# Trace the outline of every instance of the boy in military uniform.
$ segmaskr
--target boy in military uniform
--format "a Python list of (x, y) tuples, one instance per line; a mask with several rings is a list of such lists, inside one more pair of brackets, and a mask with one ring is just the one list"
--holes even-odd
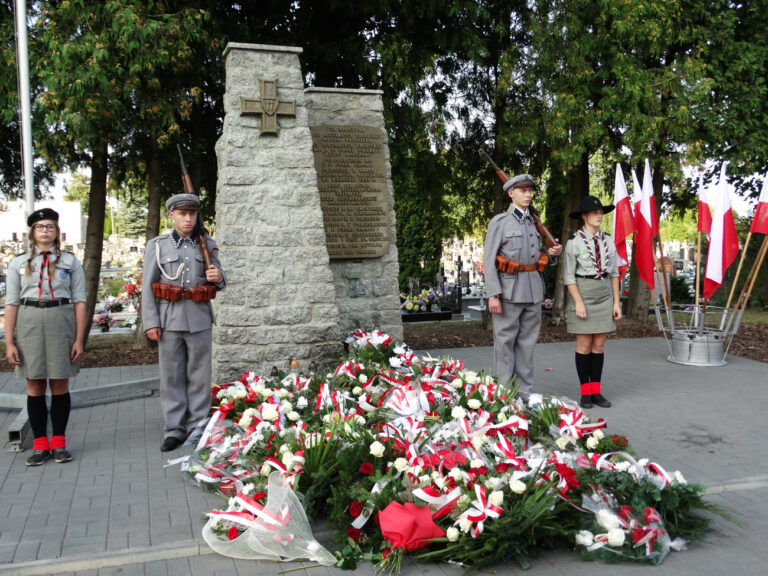
[(166, 207), (173, 222), (173, 231), (154, 238), (147, 243), (142, 278), (142, 319), (144, 329), (149, 339), (159, 343), (160, 395), (165, 424), (161, 452), (172, 451), (183, 443), (189, 434), (204, 422), (210, 410), (212, 374), (211, 359), (213, 313), (211, 301), (215, 296), (216, 291), (224, 289), (226, 282), (218, 256), (215, 242), (206, 235), (207, 250), (210, 257), (210, 266), (206, 268), (196, 233), (200, 200), (194, 194), (177, 194), (168, 199)]
[(532, 390), (534, 370), (533, 353), (541, 325), (541, 305), (544, 295), (544, 284), (541, 272), (547, 266), (555, 263), (555, 257), (561, 254), (563, 248), (560, 244), (548, 249), (542, 245), (542, 238), (529, 211), (534, 187), (533, 177), (527, 174), (515, 176), (504, 183), (503, 190), (507, 192), (512, 202), (508, 210), (494, 217), (489, 223), (484, 245), (484, 273), (489, 312), (493, 315), (494, 345), (494, 372), (503, 384), (508, 384), (513, 376), (517, 376), (518, 395), (526, 401)]

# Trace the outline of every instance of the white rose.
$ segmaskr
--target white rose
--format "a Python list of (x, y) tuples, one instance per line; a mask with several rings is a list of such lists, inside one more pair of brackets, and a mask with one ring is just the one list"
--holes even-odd
[(290, 451), (289, 447), (286, 445), (281, 445), (279, 449), (279, 451), (282, 455), (283, 454)]
[(556, 439), (555, 444), (562, 450), (563, 450), (569, 445), (570, 441), (568, 437), (564, 436), (561, 436)]
[(591, 449), (595, 449), (598, 445), (599, 441), (595, 436), (591, 436), (587, 439), (586, 444), (587, 448)]
[(360, 425), (364, 425), (366, 424), (366, 420), (363, 416), (358, 414), (354, 416), (354, 420), (355, 424)]
[(451, 386), (455, 389), (459, 389), (463, 386), (463, 382), (460, 378), (456, 378), (451, 382)]
[(649, 459), (647, 458), (642, 458), (638, 460), (638, 465), (644, 468), (649, 462)]
[(459, 467), (454, 467), (449, 471), (449, 475), (455, 480), (457, 481), (461, 479), (462, 477), (462, 473)]
[(470, 468), (477, 468), (481, 467), (485, 464), (484, 463), (481, 459), (477, 458), (470, 461)]
[(478, 376), (476, 372), (472, 371), (466, 371), (462, 373), (462, 374), (464, 381), (471, 385), (472, 384), (476, 384), (478, 381)]
[(630, 467), (630, 463), (626, 461), (623, 461), (616, 463), (614, 469), (617, 471), (622, 472), (626, 472), (628, 471)]
[(287, 401), (283, 401), (281, 404), (284, 412), (288, 412), (292, 410), (293, 406), (291, 402)]
[(266, 477), (268, 477), (271, 472), (271, 467), (265, 464), (261, 466), (260, 471), (261, 476)]
[(489, 385), (493, 383), (494, 382), (493, 378), (489, 375), (486, 375), (483, 380), (483, 382), (487, 385)]
[(307, 407), (308, 403), (307, 399), (302, 396), (298, 398), (296, 406), (300, 409), (305, 408)]
[(586, 530), (581, 530), (576, 536), (575, 541), (577, 545), (585, 546), (590, 546), (593, 542), (594, 538), (592, 533)]
[(460, 534), (457, 528), (453, 527), (449, 527), (446, 531), (446, 535), (447, 539), (451, 542), (454, 542), (458, 540)]
[(608, 538), (608, 545), (614, 547), (619, 547), (623, 546), (625, 539), (625, 534), (623, 530), (619, 528), (615, 528), (609, 530), (607, 534)]
[(597, 438), (598, 441), (603, 439), (606, 435), (599, 429), (595, 429), (591, 436)]
[(485, 487), (490, 489), (493, 490), (497, 487), (500, 481), (500, 477), (492, 476), (494, 477), (487, 478), (484, 483)]
[(241, 428), (246, 429), (250, 426), (254, 415), (256, 414), (256, 410), (253, 408), (249, 408), (244, 410), (240, 419), (238, 423)]
[(219, 399), (220, 400), (228, 395), (228, 389), (225, 388), (218, 391), (217, 395), (217, 399)]
[(247, 392), (243, 389), (238, 389), (234, 394), (233, 398), (241, 399), (246, 397), (247, 396)]
[(687, 482), (680, 471), (675, 471), (674, 474), (674, 481), (679, 484), (687, 484)]
[(370, 446), (370, 452), (374, 457), (379, 458), (383, 456), (385, 451), (384, 445), (377, 441), (374, 441)]
[(405, 471), (408, 467), (409, 466), (407, 461), (405, 458), (399, 457), (401, 458), (397, 458), (394, 462), (394, 466), (395, 468), (398, 472), (402, 472)]
[(459, 509), (463, 509), (467, 507), (470, 503), (470, 498), (467, 494), (463, 494), (458, 498), (457, 502), (457, 506)]
[(472, 528), (473, 522), (466, 517), (462, 517), (459, 522), (459, 525), (462, 532), (467, 533), (468, 533), (471, 528)]
[(362, 392), (362, 388), (359, 386), (355, 386), (352, 390), (352, 394), (355, 396), (359, 396)]
[(521, 481), (516, 479), (512, 479), (509, 483), (511, 491), (516, 494), (523, 494), (526, 489), (526, 484)]
[(419, 483), (425, 485), (427, 485), (431, 483), (431, 477), (428, 475), (423, 475), (418, 478)]
[(363, 384), (364, 384), (368, 382), (368, 377), (366, 374), (362, 373), (361, 373), (358, 378), (359, 382)]
[(486, 441), (486, 436), (480, 434), (476, 434), (471, 437), (471, 442), (473, 447), (478, 453)]
[(331, 414), (325, 414), (322, 418), (323, 422), (326, 423), (331, 423), (332, 419), (332, 418)]
[(467, 405), (468, 403), (468, 407), (474, 410), (476, 410), (481, 407), (482, 404), (480, 400), (476, 399), (472, 399), (468, 400)]
[(458, 420), (465, 418), (466, 414), (466, 411), (460, 406), (456, 406), (452, 409), (451, 413), (451, 417)]
[(289, 451), (285, 451), (287, 452), (283, 453), (282, 458), (281, 457), (282, 463), (286, 466), (288, 466), (290, 462), (293, 458), (295, 456)]
[(275, 396), (276, 394), (279, 398), (283, 398), (288, 397), (289, 393), (286, 389), (281, 388), (274, 390)]
[(264, 393), (266, 389), (264, 384), (262, 383), (258, 383), (253, 390), (259, 394), (263, 394)]
[(495, 506), (499, 506), (503, 503), (504, 497), (503, 493), (500, 491), (495, 491), (490, 493), (489, 500), (488, 500), (490, 504)]
[(262, 415), (262, 419), (269, 421), (273, 421), (277, 420), (279, 416), (278, 411), (274, 405), (270, 404), (264, 404), (261, 410)]
[(614, 513), (606, 509), (602, 509), (597, 512), (596, 517), (598, 524), (607, 530), (611, 531), (610, 530), (619, 528), (620, 524), (618, 517)]
[(299, 420), (300, 416), (301, 415), (297, 412), (292, 410), (287, 415), (288, 419), (295, 422), (295, 421)]

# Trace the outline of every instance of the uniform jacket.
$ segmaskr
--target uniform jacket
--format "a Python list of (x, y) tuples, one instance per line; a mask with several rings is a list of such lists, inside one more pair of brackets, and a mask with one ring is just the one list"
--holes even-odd
[[(484, 245), (484, 272), (486, 292), (488, 297), (500, 296), (502, 300), (517, 303), (536, 303), (542, 301), (544, 294), (544, 285), (542, 275), (536, 271), (519, 272), (512, 275), (497, 270), (495, 259), (498, 253), (523, 265), (536, 263), (542, 251), (546, 249), (532, 219), (526, 215), (520, 220), (515, 214), (514, 205), (510, 205), (508, 211), (497, 215), (489, 223)], [(556, 261), (550, 256), (550, 266)]]
[[(214, 321), (212, 302), (195, 302), (190, 299), (183, 299), (176, 302), (155, 298), (152, 293), (151, 283), (160, 282), (189, 288), (206, 284), (204, 265), (198, 244), (190, 239), (182, 239), (177, 248), (173, 233), (167, 233), (154, 238), (147, 243), (144, 259), (141, 302), (143, 327), (145, 331), (158, 327), (164, 330), (198, 332), (210, 328)], [(215, 285), (220, 290), (225, 288), (226, 282), (215, 243), (210, 237), (206, 237), (211, 264), (222, 270), (222, 280)]]
[[(38, 253), (32, 260), (32, 272), (28, 277), (25, 273), (26, 265), (29, 258), (29, 253), (23, 253), (16, 256), (8, 267), (6, 285), (7, 290), (6, 299), (6, 305), (20, 305), (23, 298), (29, 298), (33, 300), (51, 300), (51, 295), (47, 270), (45, 270), (42, 285), (42, 296), (38, 291), (40, 268), (43, 257)], [(57, 261), (55, 252), (51, 252), (50, 259), (57, 262), (51, 282), (54, 298), (68, 298), (74, 303), (86, 301), (85, 279), (82, 265), (72, 252), (61, 251), (60, 257)]]

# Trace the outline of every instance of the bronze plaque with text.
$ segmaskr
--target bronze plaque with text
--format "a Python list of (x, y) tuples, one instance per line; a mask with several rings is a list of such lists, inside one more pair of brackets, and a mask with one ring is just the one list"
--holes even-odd
[(373, 258), (382, 256), (388, 251), (390, 239), (390, 223), (384, 143), (382, 129), (355, 125), (347, 126), (325, 125), (311, 128), (315, 163), (329, 257), (333, 259), (350, 258)]

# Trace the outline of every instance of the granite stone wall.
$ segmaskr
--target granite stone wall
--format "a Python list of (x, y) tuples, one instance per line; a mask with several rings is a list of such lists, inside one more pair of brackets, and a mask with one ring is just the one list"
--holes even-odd
[[(305, 91), (300, 64), (301, 48), (230, 43), (225, 51), (226, 67), (225, 117), (222, 135), (217, 143), (218, 177), (216, 205), (216, 238), (229, 286), (214, 301), (215, 314), (213, 364), (216, 383), (240, 377), (247, 369), (267, 375), (273, 366), (288, 370), (289, 359), (294, 356), (305, 370), (312, 360), (323, 362), (342, 350), (341, 341), (349, 329), (377, 327), (402, 338), (397, 283), (398, 270), (391, 179), (388, 184), (392, 229), (390, 248), (384, 257), (367, 260), (329, 260), (313, 155), (310, 127), (320, 123), (377, 125), (384, 131), (381, 96), (378, 92), (311, 89)], [(295, 102), (295, 117), (278, 116), (276, 135), (262, 134), (260, 116), (241, 115), (240, 98), (260, 99), (259, 79), (276, 81), (278, 100)]]

